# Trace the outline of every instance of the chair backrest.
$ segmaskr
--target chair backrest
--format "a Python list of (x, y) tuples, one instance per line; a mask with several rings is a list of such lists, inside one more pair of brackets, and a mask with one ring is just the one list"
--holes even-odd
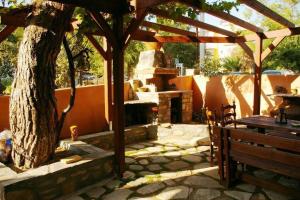
[(209, 110), (206, 106), (205, 114), (206, 112), (206, 120), (209, 127), (211, 127), (215, 125), (216, 126), (218, 126), (218, 124), (216, 112), (215, 110), (211, 111), (213, 110)]
[(234, 100), (232, 105), (228, 104), (230, 105), (223, 105), (222, 103), (221, 110), (221, 126), (224, 127), (227, 125), (233, 124), (236, 129), (236, 106)]

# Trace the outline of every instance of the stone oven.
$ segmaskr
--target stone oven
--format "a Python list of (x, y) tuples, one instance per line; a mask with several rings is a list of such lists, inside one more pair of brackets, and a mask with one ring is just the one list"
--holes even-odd
[(171, 59), (166, 57), (162, 51), (154, 50), (148, 50), (140, 53), (139, 61), (135, 71), (135, 79), (140, 80), (142, 84), (143, 92), (134, 87), (135, 93), (135, 99), (143, 101), (152, 102), (158, 104), (158, 123), (186, 123), (191, 122), (192, 118), (192, 108), (193, 90), (178, 90), (175, 84), (170, 84), (170, 80), (176, 78), (178, 74), (178, 70), (174, 66)]

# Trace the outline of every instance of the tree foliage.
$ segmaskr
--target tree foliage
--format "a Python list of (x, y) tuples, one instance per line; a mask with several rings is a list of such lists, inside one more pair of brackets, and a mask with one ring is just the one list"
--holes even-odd
[(124, 59), (125, 61), (124, 65), (125, 69), (125, 78), (128, 79), (132, 78), (133, 76), (133, 72), (136, 65), (137, 65), (140, 52), (144, 50), (145, 48), (142, 42), (136, 41), (131, 41), (131, 42), (128, 46), (125, 51)]
[(196, 44), (188, 44), (172, 43), (168, 43), (163, 45), (164, 50), (167, 55), (171, 55), (172, 58), (177, 59), (181, 63), (183, 63), (184, 67), (190, 68), (194, 68), (194, 67), (197, 62), (197, 48)]
[(300, 37), (298, 36), (294, 36), (292, 37), (286, 38), (272, 53), (263, 63), (264, 68), (271, 69), (288, 69), (298, 73), (300, 72)]
[[(263, 63), (263, 67), (267, 69), (287, 69), (300, 73), (300, 36), (299, 36), (286, 37), (270, 55), (266, 59)], [(263, 0), (263, 4), (264, 3), (276, 12), (280, 14), (292, 22), (298, 25), (300, 24), (300, 0), (281, 0), (285, 3), (273, 2)], [(270, 30), (278, 29), (283, 27), (277, 23), (267, 18), (261, 19), (261, 24), (266, 27)], [(268, 46), (272, 41), (265, 41), (264, 47)]]
[[(97, 26), (95, 24), (90, 18), (84, 9), (77, 7), (72, 17), (77, 19), (77, 23), (78, 29), (75, 30), (76, 33), (68, 34), (68, 39), (70, 42), (71, 49), (74, 55), (78, 52), (85, 48), (93, 49), (92, 45), (87, 40), (81, 33), (86, 31), (93, 32), (97, 30)], [(187, 67), (192, 67), (196, 64), (197, 52), (196, 46), (193, 44), (166, 44), (165, 49), (167, 54), (171, 55), (175, 58), (179, 58), (179, 61), (183, 63)], [(11, 55), (6, 55), (0, 52), (0, 63), (5, 63), (5, 67), (1, 68), (3, 72), (0, 73), (11, 76), (13, 72), (13, 69), (16, 64), (16, 58), (18, 43), (22, 37), (16, 37), (13, 42), (10, 42), (10, 47), (6, 46), (5, 42), (0, 45), (6, 50), (5, 53)], [(132, 71), (137, 63), (140, 51), (144, 49), (143, 43), (133, 40), (127, 48), (125, 54), (125, 71), (128, 78), (132, 75)], [(64, 51), (61, 51), (57, 59), (56, 78), (56, 83), (57, 87), (69, 87), (67, 61), (66, 56)], [(186, 15), (192, 18), (196, 18), (197, 14), (196, 10), (183, 4), (175, 3), (170, 3), (165, 5), (161, 5), (160, 8), (166, 10), (175, 16)], [(207, 9), (224, 10), (228, 12), (237, 5), (236, 1), (211, 1), (197, 0), (196, 3), (203, 9)], [(89, 53), (88, 72), (93, 74), (97, 77), (101, 77), (103, 74), (103, 58), (99, 54), (99, 53), (93, 50), (93, 51)], [(24, 6), (27, 1), (2, 0), (2, 5), (10, 9)], [(158, 19), (158, 22), (176, 27), (180, 27), (188, 30), (193, 27), (165, 19)], [(134, 15), (130, 14), (126, 16), (124, 21), (128, 24)], [(111, 26), (111, 22), (110, 20), (111, 16), (106, 14), (105, 17)], [(77, 79), (79, 79), (80, 73), (78, 72), (85, 70), (77, 68)], [(1, 10), (5, 13), (5, 8)], [(101, 44), (101, 39), (98, 40)]]

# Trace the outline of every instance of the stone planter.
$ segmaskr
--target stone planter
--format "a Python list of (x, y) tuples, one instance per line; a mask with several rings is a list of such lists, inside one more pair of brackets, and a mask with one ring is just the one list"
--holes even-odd
[(16, 200), (20, 199), (33, 200), (38, 200), (42, 199), (44, 200), (53, 199), (75, 192), (84, 187), (100, 181), (105, 178), (113, 175), (113, 167), (114, 153), (109, 151), (105, 151), (81, 141), (77, 141), (73, 142), (69, 140), (61, 141), (61, 146), (65, 147), (76, 154), (81, 156), (82, 160), (74, 163), (68, 164), (57, 162), (51, 164), (28, 170), (22, 173), (17, 173), (8, 167), (0, 163), (0, 200)]

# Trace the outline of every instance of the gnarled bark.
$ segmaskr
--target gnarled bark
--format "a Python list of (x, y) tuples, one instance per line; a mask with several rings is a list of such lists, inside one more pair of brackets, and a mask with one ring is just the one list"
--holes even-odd
[(13, 83), (10, 104), (10, 119), (11, 129), (13, 133), (13, 144), (12, 157), (15, 165), (19, 167), (31, 168), (36, 167), (48, 161), (54, 153), (56, 145), (56, 135), (58, 134), (56, 128), (57, 121), (56, 102), (54, 91), (55, 87), (55, 64), (61, 45), (66, 30), (69, 26), (74, 7), (58, 3), (48, 1), (44, 1), (40, 4), (36, 5), (28, 19), (28, 25), (25, 29), (23, 39), (20, 46), (18, 57), (18, 63), (14, 81)]

